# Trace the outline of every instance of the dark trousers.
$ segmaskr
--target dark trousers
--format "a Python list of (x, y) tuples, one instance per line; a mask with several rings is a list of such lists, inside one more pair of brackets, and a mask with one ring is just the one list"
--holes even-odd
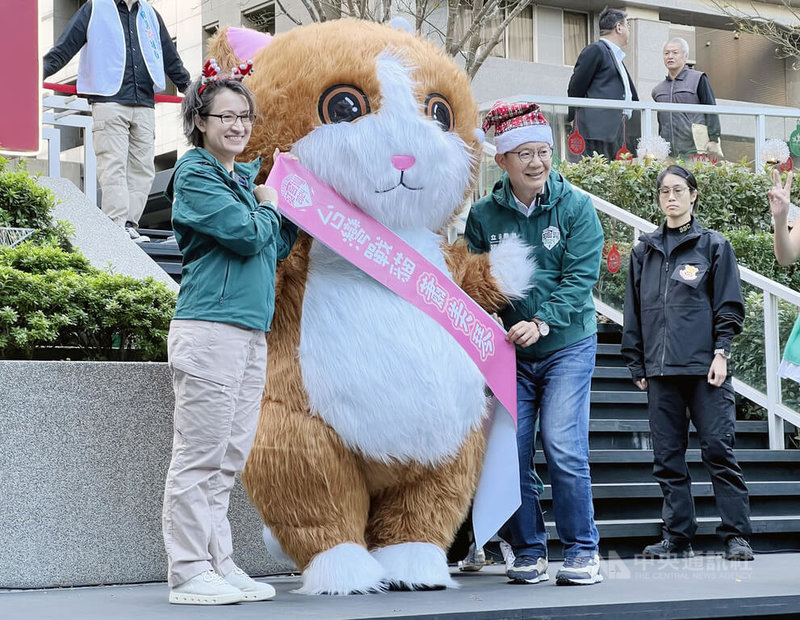
[(654, 456), (654, 476), (660, 485), (664, 496), (662, 511), (664, 538), (680, 543), (687, 542), (693, 538), (697, 528), (694, 503), (691, 493), (691, 480), (685, 457), (688, 441), (689, 418), (693, 422), (699, 436), (702, 460), (712, 482), (716, 506), (722, 521), (716, 533), (724, 539), (733, 536), (749, 537), (751, 530), (748, 491), (740, 468), (734, 455), (735, 435), (735, 398), (730, 376), (720, 388), (709, 385), (705, 376), (648, 377), (648, 394), (650, 425)]
[(585, 142), (585, 149), (582, 156), (589, 157), (593, 156), (596, 153), (605, 156), (610, 161), (614, 161), (616, 158), (617, 151), (622, 147), (621, 136), (619, 141), (609, 142), (587, 139)]

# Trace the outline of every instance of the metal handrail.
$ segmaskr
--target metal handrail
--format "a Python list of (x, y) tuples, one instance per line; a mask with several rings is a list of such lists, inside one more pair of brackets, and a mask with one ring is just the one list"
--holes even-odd
[(60, 127), (76, 127), (83, 130), (84, 142), (83, 191), (92, 204), (97, 204), (97, 185), (96, 160), (93, 142), (91, 109), (86, 99), (75, 96), (51, 95), (43, 98), (43, 108), (42, 121), (43, 125), (49, 125), (53, 128), (44, 127), (42, 136), (48, 143), (48, 176), (60, 177)]
[[(747, 268), (739, 266), (741, 280), (762, 291), (764, 300), (764, 322), (766, 382), (766, 393), (761, 391), (737, 378), (733, 378), (733, 387), (738, 393), (767, 410), (767, 417), (770, 449), (785, 449), (784, 421), (800, 427), (800, 413), (782, 403), (781, 387), (778, 372), (780, 358), (778, 304), (782, 300), (800, 307), (800, 293)], [(642, 233), (649, 233), (657, 229), (656, 225), (580, 188), (574, 186), (576, 190), (583, 192), (589, 196), (596, 210), (601, 212), (616, 220), (633, 228), (634, 243)], [(623, 325), (623, 312), (595, 297), (595, 305), (599, 312), (619, 325)], [(494, 145), (484, 141), (483, 150), (486, 155), (493, 157), (496, 151)]]
[[(787, 117), (800, 119), (800, 108), (743, 103), (735, 105), (727, 104), (710, 106), (701, 104), (661, 103), (650, 101), (629, 101), (536, 95), (516, 95), (503, 99), (510, 103), (522, 101), (532, 101), (538, 104), (579, 108), (594, 108), (628, 110), (638, 110), (644, 112), (684, 112), (706, 114), (750, 116), (755, 120), (754, 137), (754, 160), (760, 162), (762, 146), (766, 139), (766, 117)], [(651, 113), (642, 114), (642, 137), (659, 135)], [(488, 111), (494, 103), (485, 102), (478, 107), (481, 113)]]

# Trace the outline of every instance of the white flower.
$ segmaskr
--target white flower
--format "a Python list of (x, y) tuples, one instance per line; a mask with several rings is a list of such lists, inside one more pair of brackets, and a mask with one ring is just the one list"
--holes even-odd
[(782, 164), (787, 161), (790, 155), (789, 149), (787, 143), (779, 139), (768, 139), (762, 144), (760, 158), (760, 162), (762, 166), (766, 164)]
[(661, 137), (657, 136), (645, 136), (639, 139), (637, 143), (637, 148), (636, 152), (638, 159), (643, 160), (664, 161), (669, 155), (671, 148), (669, 143)]

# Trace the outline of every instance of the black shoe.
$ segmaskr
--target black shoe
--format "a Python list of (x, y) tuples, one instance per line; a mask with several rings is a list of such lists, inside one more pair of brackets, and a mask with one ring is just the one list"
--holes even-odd
[(690, 543), (678, 543), (664, 538), (661, 542), (646, 546), (642, 554), (644, 558), (649, 559), (689, 558), (694, 557), (694, 553)]
[(734, 536), (728, 538), (725, 542), (725, 547), (724, 556), (727, 560), (738, 561), (750, 561), (754, 560), (754, 555), (749, 543), (745, 538), (738, 536)]

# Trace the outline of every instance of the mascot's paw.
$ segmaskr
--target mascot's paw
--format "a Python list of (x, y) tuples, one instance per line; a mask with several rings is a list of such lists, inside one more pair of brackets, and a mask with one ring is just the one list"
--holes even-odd
[(375, 549), (370, 553), (383, 567), (385, 571), (385, 580), (391, 589), (413, 590), (440, 589), (447, 587), (458, 588), (458, 584), (453, 580), (450, 574), (445, 553), (440, 547), (430, 543), (410, 542)]
[(501, 242), (491, 250), (489, 257), (491, 268), (491, 272), (497, 281), (502, 293), (511, 300), (521, 298), (533, 287), (532, 280), (535, 269), (535, 264), (531, 252), (531, 247), (520, 240), (515, 238), (509, 238)]
[(385, 590), (386, 572), (378, 561), (362, 546), (352, 543), (342, 543), (315, 556), (303, 573), (303, 586), (295, 591), (300, 594), (317, 595), (321, 594), (336, 595), (361, 594)]

